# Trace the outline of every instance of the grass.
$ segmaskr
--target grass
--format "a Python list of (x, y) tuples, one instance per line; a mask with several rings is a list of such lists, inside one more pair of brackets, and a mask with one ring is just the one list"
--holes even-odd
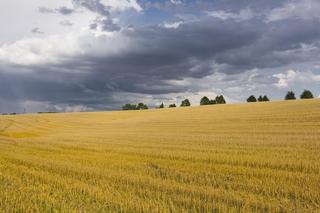
[(0, 212), (316, 212), (320, 210), (320, 100), (308, 100), (249, 104), (212, 106), (142, 111), (25, 115), (0, 117)]

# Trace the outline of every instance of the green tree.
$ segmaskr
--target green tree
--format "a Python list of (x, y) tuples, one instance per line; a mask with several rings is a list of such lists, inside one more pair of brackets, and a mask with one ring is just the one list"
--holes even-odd
[(257, 100), (255, 96), (251, 95), (247, 100), (247, 102), (257, 102)]
[(263, 102), (263, 97), (260, 95), (258, 98), (259, 103), (260, 102)]
[(300, 97), (302, 99), (313, 99), (314, 97), (311, 91), (307, 90), (304, 90)]
[(170, 103), (169, 108), (175, 108), (177, 106), (175, 104), (171, 104)]
[(182, 107), (187, 107), (191, 106), (191, 104), (189, 100), (187, 99), (186, 99), (182, 101), (181, 106)]
[(296, 100), (295, 93), (292, 91), (288, 91), (288, 92), (285, 97), (285, 100)]
[(164, 108), (164, 104), (162, 103), (159, 107), (160, 109), (163, 108)]
[(209, 105), (213, 105), (217, 104), (216, 100), (210, 100), (209, 103)]
[(216, 102), (216, 104), (226, 104), (226, 102), (222, 94), (221, 96), (217, 96), (215, 100)]
[(262, 99), (263, 102), (269, 102), (270, 101), (268, 97), (265, 95), (264, 95)]
[(208, 97), (205, 96), (201, 99), (200, 104), (201, 105), (209, 105), (210, 103), (210, 101)]
[(121, 108), (124, 110), (137, 110), (137, 106), (134, 104), (126, 104)]
[(137, 107), (138, 110), (144, 110), (148, 109), (148, 106), (143, 103), (139, 103)]

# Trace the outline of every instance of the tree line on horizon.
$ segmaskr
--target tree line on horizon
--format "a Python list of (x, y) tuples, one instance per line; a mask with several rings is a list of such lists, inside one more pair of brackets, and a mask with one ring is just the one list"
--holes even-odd
[[(270, 101), (268, 97), (266, 95), (262, 96), (260, 95), (258, 99), (253, 95), (252, 95), (248, 97), (247, 102), (266, 102)], [(300, 99), (313, 99), (314, 97), (311, 91), (309, 90), (304, 90), (300, 96)], [(294, 92), (292, 91), (288, 91), (284, 99), (285, 100), (295, 100), (297, 99)]]
[[(225, 104), (227, 103), (223, 95), (219, 95), (214, 99), (210, 99), (206, 96), (202, 97), (200, 101), (200, 105), (203, 106), (208, 105)], [(149, 109), (147, 105), (143, 103), (138, 103), (140, 104), (126, 104), (121, 108), (124, 110), (144, 110)], [(256, 102), (269, 102), (270, 100), (267, 95), (261, 95), (257, 98), (253, 95), (252, 95), (248, 97), (246, 101), (249, 103)], [(313, 99), (314, 97), (311, 91), (309, 90), (304, 90), (300, 96), (300, 99)], [(297, 99), (294, 92), (292, 91), (288, 91), (284, 99), (285, 100), (295, 100)], [(181, 102), (180, 107), (187, 107), (191, 106), (189, 99), (186, 99)], [(170, 108), (174, 108), (178, 106), (175, 104), (171, 104), (167, 107)], [(158, 108), (160, 109), (165, 108), (165, 106), (163, 102)]]

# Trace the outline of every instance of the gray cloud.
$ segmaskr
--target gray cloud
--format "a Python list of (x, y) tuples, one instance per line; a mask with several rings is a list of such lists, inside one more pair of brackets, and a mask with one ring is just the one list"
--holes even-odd
[(40, 7), (39, 10), (40, 13), (47, 13), (52, 14), (56, 13), (64, 15), (70, 15), (75, 12), (73, 9), (63, 6), (62, 7), (56, 8), (55, 9), (46, 7)]
[(95, 30), (100, 29), (102, 31), (107, 31), (109, 32), (116, 31), (120, 30), (120, 27), (116, 24), (115, 24), (111, 18), (107, 17), (98, 17), (94, 20), (93, 20), (89, 27), (91, 28), (89, 29)]
[(107, 6), (100, 2), (100, 0), (72, 0), (73, 4), (77, 7), (81, 7), (85, 8), (90, 11), (97, 14), (98, 15), (95, 20), (92, 20), (92, 22), (89, 27), (92, 29), (96, 29), (100, 28), (100, 30), (105, 31), (116, 31), (120, 30), (120, 27), (115, 23), (114, 22), (111, 13), (110, 14), (111, 7)]
[(30, 31), (35, 34), (44, 34), (44, 32), (40, 31), (41, 30), (37, 27), (34, 28)]
[(73, 26), (73, 23), (67, 20), (64, 20), (60, 22), (60, 25), (69, 27)]
[(107, 6), (106, 6), (99, 1), (101, 0), (72, 0), (73, 4), (77, 7), (83, 7), (95, 13), (97, 13), (103, 16), (110, 16), (110, 12), (109, 12), (111, 8)]
[(74, 11), (75, 10), (65, 7), (60, 7), (56, 10), (61, 14), (65, 15), (69, 15), (73, 13)]

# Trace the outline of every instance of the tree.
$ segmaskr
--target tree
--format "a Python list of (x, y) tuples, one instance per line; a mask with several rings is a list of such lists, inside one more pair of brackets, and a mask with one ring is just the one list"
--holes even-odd
[(186, 99), (182, 101), (181, 106), (182, 107), (187, 107), (191, 106), (191, 104), (189, 100), (187, 99)]
[(268, 97), (265, 95), (264, 95), (262, 99), (263, 102), (269, 102), (270, 101)]
[(159, 107), (160, 109), (163, 108), (164, 108), (164, 104), (162, 103)]
[(142, 103), (139, 103), (137, 107), (137, 110), (144, 110), (148, 109), (148, 106)]
[(126, 104), (121, 108), (124, 110), (136, 110), (137, 108), (137, 106), (133, 104)]
[(270, 101), (268, 97), (266, 95), (262, 96), (260, 95), (258, 99), (259, 102), (266, 102)]
[(175, 104), (171, 104), (170, 103), (169, 108), (175, 108), (177, 106)]
[(288, 91), (288, 92), (285, 97), (285, 100), (296, 100), (295, 93), (292, 91)]
[(216, 102), (216, 104), (226, 104), (226, 102), (222, 94), (221, 96), (217, 96), (215, 100)]
[(124, 110), (143, 110), (148, 109), (148, 106), (142, 103), (137, 104), (139, 105), (131, 104), (126, 104), (121, 108)]
[(211, 99), (211, 101), (208, 97), (204, 96), (200, 101), (200, 105), (210, 105), (219, 104), (217, 103), (221, 104), (225, 103), (224, 97), (222, 96), (217, 96), (215, 100), (214, 100)]
[(216, 100), (210, 100), (209, 103), (209, 105), (213, 105), (217, 104)]
[(247, 102), (257, 102), (257, 100), (255, 96), (251, 95), (247, 100)]
[(302, 99), (313, 99), (314, 97), (311, 91), (307, 90), (304, 90), (300, 97)]
[(201, 99), (200, 104), (201, 105), (209, 105), (210, 103), (210, 101), (208, 97), (205, 96)]

